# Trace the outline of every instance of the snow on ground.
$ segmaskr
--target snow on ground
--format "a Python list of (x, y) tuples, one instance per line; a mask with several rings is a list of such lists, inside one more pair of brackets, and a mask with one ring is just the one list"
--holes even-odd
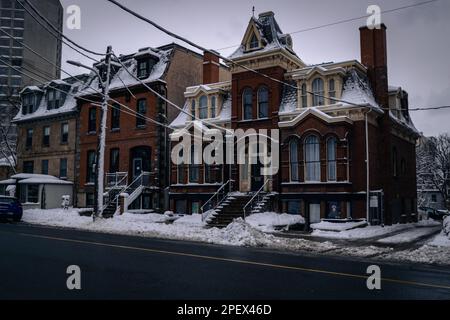
[(443, 222), (443, 233), (448, 236), (449, 240), (450, 238), (450, 217), (446, 217)]
[(304, 218), (299, 215), (284, 214), (280, 214), (273, 212), (265, 212), (263, 213), (259, 213), (250, 215), (246, 218), (246, 222), (254, 228), (266, 232), (270, 232), (275, 231), (276, 228), (284, 227), (288, 227), (292, 225), (299, 224), (304, 224), (305, 222)]
[(311, 224), (311, 228), (314, 230), (329, 231), (334, 231), (338, 232), (341, 231), (345, 231), (361, 227), (365, 227), (368, 224), (364, 221), (353, 222), (349, 222), (341, 223), (343, 222), (336, 223), (324, 221), (322, 221), (319, 223)]
[[(394, 251), (391, 247), (366, 246), (331, 243), (330, 241), (314, 241), (298, 238), (285, 238), (266, 233), (258, 229), (241, 219), (237, 219), (226, 228), (222, 229), (212, 228), (205, 228), (200, 215), (184, 216), (172, 223), (168, 223), (168, 217), (160, 214), (136, 214), (128, 213), (109, 219), (101, 219), (94, 222), (91, 217), (80, 216), (77, 209), (56, 209), (46, 210), (32, 209), (24, 211), (23, 220), (28, 223), (66, 228), (72, 228), (90, 231), (167, 239), (195, 241), (225, 245), (259, 247), (265, 247), (270, 249), (314, 252), (335, 255), (341, 255), (377, 258), (395, 260), (403, 260), (416, 262), (445, 264), (450, 265), (450, 248), (436, 245), (443, 239), (436, 237), (433, 242), (414, 250)], [(371, 227), (361, 228), (339, 232), (328, 232), (330, 234), (339, 234), (341, 239), (368, 238), (396, 231), (412, 229), (416, 230), (432, 228), (415, 228), (414, 224), (407, 225), (396, 225), (383, 228), (379, 227)], [(273, 225), (275, 219), (271, 219), (272, 214), (262, 214), (258, 219), (258, 215), (253, 220), (267, 222), (266, 226)], [(443, 232), (441, 237), (448, 239)], [(279, 219), (285, 223), (284, 217)], [(315, 232), (326, 232), (316, 230)]]
[(405, 232), (388, 237), (380, 239), (377, 242), (385, 244), (394, 244), (411, 243), (429, 235), (435, 233), (440, 230), (440, 226), (436, 226), (432, 227), (420, 227), (414, 228)]
[(127, 213), (108, 219), (93, 221), (91, 217), (80, 217), (77, 209), (61, 210), (63, 209), (41, 210), (24, 210), (23, 221), (35, 224), (59, 227), (66, 227), (99, 232), (112, 233), (169, 239), (196, 241), (226, 245), (241, 246), (266, 247), (276, 249), (301, 250), (323, 252), (337, 248), (329, 242), (317, 242), (300, 239), (290, 239), (280, 238), (263, 232), (252, 227), (241, 219), (237, 220), (224, 229), (212, 228), (204, 228), (201, 219), (201, 215), (185, 216), (178, 219), (172, 224), (166, 223), (168, 217), (158, 214), (135, 214)]
[(312, 232), (312, 236), (334, 239), (367, 239), (381, 236), (389, 234), (395, 232), (415, 227), (413, 224), (397, 224), (390, 226), (369, 226), (362, 228), (358, 228), (350, 230), (340, 231), (342, 232), (330, 231), (315, 230)]
[(438, 247), (449, 247), (450, 249), (450, 239), (442, 232), (431, 240), (428, 244), (428, 245)]

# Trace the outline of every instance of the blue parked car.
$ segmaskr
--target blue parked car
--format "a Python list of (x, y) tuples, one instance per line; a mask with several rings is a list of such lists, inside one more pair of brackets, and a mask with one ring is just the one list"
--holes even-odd
[(22, 219), (23, 211), (22, 207), (19, 201), (15, 198), (14, 197), (0, 196), (0, 218), (12, 219), (13, 221), (18, 222)]

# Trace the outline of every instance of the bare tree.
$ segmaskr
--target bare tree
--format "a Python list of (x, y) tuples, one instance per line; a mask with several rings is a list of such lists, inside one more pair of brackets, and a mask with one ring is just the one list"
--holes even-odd
[(17, 174), (16, 169), (17, 160), (16, 149), (16, 138), (12, 131), (14, 130), (14, 126), (12, 121), (15, 116), (20, 110), (20, 100), (18, 96), (10, 89), (7, 94), (6, 99), (11, 108), (5, 114), (6, 118), (1, 119), (0, 132), (0, 155), (8, 162), (12, 172)]
[(449, 193), (448, 191), (450, 179), (450, 136), (447, 134), (441, 134), (436, 138), (432, 137), (423, 142), (417, 149), (417, 163), (418, 197), (418, 206), (428, 206), (428, 200), (426, 196), (426, 190), (433, 189), (439, 191), (447, 207), (449, 204)]

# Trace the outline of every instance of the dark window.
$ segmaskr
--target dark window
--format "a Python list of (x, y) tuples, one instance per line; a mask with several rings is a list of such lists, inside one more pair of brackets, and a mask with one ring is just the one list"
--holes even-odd
[(327, 218), (330, 219), (340, 219), (341, 217), (341, 211), (340, 202), (336, 201), (331, 201), (327, 203)]
[(437, 201), (437, 195), (436, 194), (432, 194), (431, 197), (431, 202), (436, 203)]
[(33, 174), (34, 172), (34, 162), (32, 161), (24, 161), (23, 164), (23, 171), (24, 173)]
[[(140, 127), (145, 126), (146, 122), (145, 118), (142, 117), (145, 116), (147, 112), (147, 103), (146, 99), (139, 99), (137, 105), (137, 114), (138, 114), (136, 118), (136, 127)], [(142, 115), (143, 116), (138, 116), (138, 115)]]
[(300, 201), (288, 201), (287, 204), (287, 213), (290, 214), (301, 214), (300, 203)]
[(336, 138), (332, 137), (327, 140), (327, 175), (328, 181), (336, 181), (337, 179), (337, 165), (336, 156), (337, 142)]
[(199, 117), (200, 119), (204, 119), (208, 118), (208, 114), (207, 97), (205, 96), (201, 96), (199, 100)]
[(52, 89), (48, 91), (47, 96), (48, 110), (57, 109), (61, 106), (62, 102), (62, 100), (61, 91), (53, 89)]
[(392, 153), (392, 164), (393, 176), (396, 177), (397, 177), (398, 173), (397, 162), (398, 164), (397, 155), (397, 150), (394, 146)]
[(86, 182), (89, 183), (94, 183), (95, 181), (95, 168), (96, 152), (92, 150), (87, 152), (87, 167)]
[(404, 177), (406, 174), (407, 168), (406, 164), (406, 160), (403, 158), (402, 157), (401, 164), (401, 173)]
[(149, 65), (148, 61), (139, 61), (138, 64), (138, 77), (142, 79), (143, 78), (147, 78), (148, 76), (149, 70)]
[(64, 159), (60, 159), (60, 175), (59, 173), (60, 178), (67, 178), (67, 159), (63, 158)]
[(49, 175), (48, 174), (49, 161), (47, 160), (42, 160), (41, 165), (41, 173), (45, 175)]
[(298, 142), (295, 140), (291, 140), (290, 144), (289, 145), (290, 165), (290, 181), (295, 182), (299, 181), (299, 175), (298, 164), (299, 166), (298, 159)]
[(321, 78), (317, 78), (313, 81), (312, 85), (313, 93), (313, 106), (320, 106), (324, 105), (324, 96), (323, 98), (324, 92), (324, 83), (322, 79)]
[(113, 107), (111, 113), (111, 129), (114, 130), (120, 129), (120, 105), (116, 104), (113, 104)]
[(86, 207), (89, 208), (94, 207), (95, 203), (93, 202), (95, 202), (95, 198), (94, 193), (86, 193)]
[(216, 116), (216, 98), (214, 95), (211, 99), (211, 118), (215, 118)]
[(29, 184), (31, 185), (26, 185), (27, 194), (26, 195), (26, 202), (29, 203), (39, 203), (39, 185), (34, 185)]
[(301, 88), (301, 95), (302, 107), (305, 108), (307, 107), (307, 89), (306, 84), (303, 84)]
[(45, 126), (44, 128), (43, 126), (43, 146), (45, 147), (49, 147), (50, 145), (50, 128), (49, 126)]
[(27, 129), (26, 134), (26, 149), (30, 149), (32, 148), (33, 136), (33, 129)]
[(68, 143), (69, 133), (69, 124), (67, 123), (62, 123), (61, 126), (61, 143), (63, 144)]
[(36, 97), (34, 94), (27, 94), (22, 97), (22, 112), (24, 115), (32, 113), (35, 111)]
[(195, 120), (195, 114), (196, 104), (195, 100), (192, 100), (191, 107), (191, 120)]
[(119, 162), (120, 150), (117, 148), (115, 148), (110, 150), (110, 173), (114, 173), (119, 172)]
[[(329, 97), (331, 98), (335, 98), (336, 96), (335, 84), (335, 80), (334, 79), (330, 79), (329, 82)], [(330, 99), (330, 104), (331, 104), (335, 103), (335, 100)]]
[(186, 214), (187, 201), (185, 200), (176, 200), (175, 205), (175, 209), (176, 213), (182, 214)]
[(244, 120), (248, 120), (252, 119), (252, 103), (253, 105), (252, 96), (253, 94), (251, 89), (247, 88), (249, 89), (245, 89), (243, 93), (243, 118)]
[(198, 183), (199, 181), (199, 165), (195, 164), (195, 163), (197, 159), (194, 146), (191, 146), (191, 155), (189, 167), (189, 182), (194, 183)]
[(88, 132), (91, 133), (95, 133), (96, 131), (96, 121), (97, 111), (95, 107), (91, 107), (89, 110), (88, 128)]
[(177, 183), (180, 184), (185, 184), (185, 177), (186, 167), (183, 165), (178, 165), (177, 168)]
[(265, 87), (261, 87), (258, 91), (258, 117), (261, 118), (267, 118), (269, 115), (269, 96), (268, 89)]

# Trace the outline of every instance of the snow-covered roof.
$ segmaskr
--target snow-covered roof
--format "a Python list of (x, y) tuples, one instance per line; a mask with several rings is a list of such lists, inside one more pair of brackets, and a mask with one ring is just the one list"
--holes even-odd
[(400, 125), (407, 128), (414, 133), (418, 135), (420, 135), (421, 134), (419, 130), (416, 128), (414, 124), (410, 118), (408, 119), (404, 117), (402, 113), (401, 112), (399, 116), (397, 116), (391, 111), (389, 111), (390, 116), (391, 120)]
[(298, 58), (292, 47), (292, 41), (291, 36), (282, 32), (274, 16), (274, 12), (267, 12), (259, 14), (258, 18), (252, 17), (249, 23), (253, 22), (262, 40), (262, 48), (256, 50), (246, 51), (246, 44), (242, 43), (235, 52), (230, 55), (228, 59), (234, 59), (252, 55), (256, 53), (268, 52), (283, 49), (287, 51), (294, 56)]
[[(164, 81), (164, 77), (169, 64), (172, 51), (172, 49), (164, 50), (149, 48), (144, 51), (141, 51), (135, 54), (120, 57), (122, 63), (127, 69), (123, 68), (119, 63), (120, 67), (111, 80), (109, 89), (112, 91), (124, 88), (124, 84), (128, 87), (132, 87), (137, 85), (141, 85), (140, 81), (134, 78), (138, 76), (137, 72), (138, 63), (136, 58), (143, 55), (147, 55), (151, 52), (152, 56), (158, 59), (158, 60), (149, 73), (147, 78), (139, 79), (143, 82), (148, 83), (158, 81)], [(90, 86), (79, 92), (78, 96), (82, 96), (99, 93), (95, 90), (99, 90), (99, 85), (98, 78), (95, 78), (90, 85)]]
[[(77, 103), (74, 97), (80, 88), (85, 87), (89, 81), (86, 75), (76, 76), (77, 82), (75, 79), (71, 78), (63, 80), (53, 80), (47, 83), (40, 88), (35, 86), (27, 87), (21, 92), (24, 93), (28, 90), (44, 93), (44, 96), (40, 97), (39, 104), (33, 113), (23, 114), (23, 109), (14, 117), (13, 121), (16, 122), (39, 119), (67, 114), (76, 111)], [(47, 90), (54, 88), (58, 86), (65, 86), (60, 90), (69, 92), (65, 95), (65, 100), (61, 107), (54, 109), (48, 109), (47, 100), (45, 96)], [(66, 88), (70, 86), (70, 90)]]
[[(204, 119), (209, 123), (225, 123), (231, 121), (231, 107), (232, 101), (230, 88), (231, 84), (230, 82), (223, 82), (214, 84), (206, 85), (193, 86), (186, 89), (185, 96), (190, 97), (199, 94), (201, 91), (207, 94), (210, 93), (218, 93), (222, 95), (223, 99), (219, 99), (219, 103), (222, 103), (218, 107), (219, 112), (215, 118), (209, 119)], [(186, 100), (183, 109), (185, 112), (180, 112), (170, 125), (171, 127), (176, 128), (183, 128), (189, 125), (192, 121), (192, 117), (186, 113), (191, 113), (191, 107), (190, 100)]]
[(375, 99), (367, 77), (359, 73), (355, 70), (350, 70), (350, 71), (346, 78), (341, 99), (353, 104), (369, 106), (378, 111), (382, 113), (383, 111), (381, 107), (378, 104)]
[(54, 184), (71, 185), (74, 183), (69, 181), (59, 179), (59, 178), (49, 175), (37, 174), (33, 174), (21, 173), (19, 174), (14, 175), (8, 180), (3, 181), (1, 182), (6, 182), (1, 184), (13, 184), (17, 183), (22, 184)]
[(4, 180), (0, 181), (0, 185), (11, 185), (16, 183), (16, 180), (14, 179), (6, 179), (8, 180)]

